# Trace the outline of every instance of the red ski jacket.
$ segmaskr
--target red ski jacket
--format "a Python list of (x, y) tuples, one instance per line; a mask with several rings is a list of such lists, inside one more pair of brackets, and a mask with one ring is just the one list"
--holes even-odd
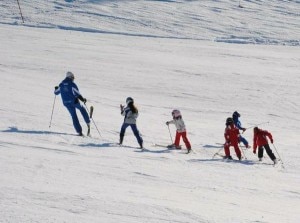
[(225, 136), (226, 143), (230, 143), (232, 145), (237, 145), (239, 142), (239, 130), (236, 126), (232, 124), (232, 125), (227, 126), (225, 129), (224, 138)]
[(254, 133), (253, 142), (253, 151), (256, 151), (257, 146), (263, 146), (267, 144), (268, 144), (267, 136), (270, 140), (272, 144), (273, 142), (273, 138), (271, 133), (265, 130), (259, 129), (258, 128), (257, 132)]

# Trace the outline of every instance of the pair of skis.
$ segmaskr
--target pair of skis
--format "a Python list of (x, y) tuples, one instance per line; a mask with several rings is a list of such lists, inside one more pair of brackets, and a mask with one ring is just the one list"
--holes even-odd
[[(155, 147), (163, 147), (168, 149), (171, 150), (182, 150), (181, 147), (180, 145), (180, 149), (179, 148), (177, 149), (172, 145), (167, 145), (169, 146), (158, 144), (154, 144)], [(185, 154), (188, 154), (192, 152), (195, 153), (195, 151), (191, 149), (189, 151), (188, 149), (186, 153), (185, 151)]]

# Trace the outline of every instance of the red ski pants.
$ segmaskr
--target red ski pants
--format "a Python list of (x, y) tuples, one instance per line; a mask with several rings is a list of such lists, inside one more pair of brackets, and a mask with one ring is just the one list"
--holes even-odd
[(230, 146), (233, 146), (236, 154), (239, 159), (241, 158), (241, 152), (239, 148), (238, 144), (235, 144), (225, 143), (224, 147), (225, 153), (226, 156), (230, 156)]
[(187, 133), (185, 132), (180, 132), (176, 131), (175, 144), (176, 147), (178, 147), (180, 143), (180, 138), (182, 137), (184, 142), (187, 149), (191, 149), (191, 146), (189, 141), (187, 137)]

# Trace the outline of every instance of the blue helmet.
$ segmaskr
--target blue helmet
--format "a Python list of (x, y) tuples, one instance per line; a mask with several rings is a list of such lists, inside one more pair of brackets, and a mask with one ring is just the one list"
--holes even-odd
[(240, 117), (240, 114), (236, 111), (235, 111), (232, 116), (234, 117), (232, 118), (236, 118)]

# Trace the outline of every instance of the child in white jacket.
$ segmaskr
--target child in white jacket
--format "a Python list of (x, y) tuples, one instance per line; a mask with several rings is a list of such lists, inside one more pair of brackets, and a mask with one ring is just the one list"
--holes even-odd
[(182, 137), (188, 151), (189, 153), (191, 149), (191, 147), (190, 143), (187, 137), (187, 134), (185, 125), (181, 115), (180, 111), (175, 109), (175, 110), (172, 111), (172, 114), (173, 120), (169, 121), (166, 122), (167, 125), (171, 124), (175, 124), (177, 130), (176, 133), (175, 141), (174, 145), (176, 149), (181, 149), (180, 145), (180, 138)]

